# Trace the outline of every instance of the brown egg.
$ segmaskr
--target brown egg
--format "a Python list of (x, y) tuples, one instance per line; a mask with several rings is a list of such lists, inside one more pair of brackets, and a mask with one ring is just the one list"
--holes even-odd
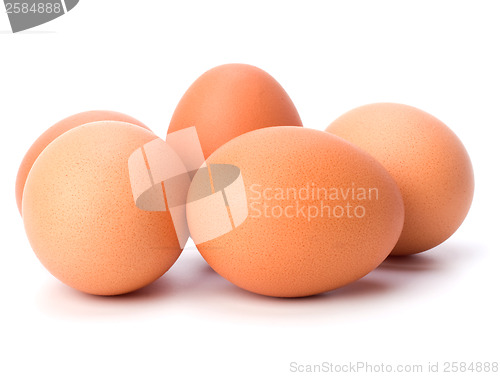
[(242, 134), (256, 129), (273, 126), (303, 126), (300, 117), (293, 103), (285, 91), (275, 79), (264, 71), (254, 66), (242, 64), (228, 64), (216, 67), (206, 72), (193, 83), (181, 99), (172, 117), (168, 131), (169, 134), (184, 128), (195, 126), (198, 134), (205, 157), (209, 156), (219, 147), (228, 141)]
[(400, 104), (388, 103), (379, 103), (360, 107), (350, 111), (338, 118), (326, 130), (345, 139), (369, 153), (384, 165), (397, 182), (402, 194), (405, 206), (405, 219), (402, 234), (392, 253), (394, 255), (408, 255), (428, 250), (438, 245), (450, 237), (459, 227), (465, 218), (472, 202), (474, 183), (472, 165), (466, 150), (456, 135), (441, 121), (429, 114), (416, 108)]
[[(402, 229), (404, 214), (403, 202), (398, 187), (387, 171), (374, 158), (342, 139), (325, 132), (297, 127), (271, 127), (250, 132), (233, 139), (213, 153), (208, 159), (209, 175), (202, 170), (196, 174), (188, 194), (187, 216), (189, 228), (200, 252), (212, 268), (222, 276), (242, 288), (260, 294), (279, 297), (300, 297), (329, 291), (361, 278), (379, 265), (388, 255), (396, 243)], [(226, 202), (228, 220), (231, 224), (231, 231), (223, 230), (224, 211), (217, 202), (217, 195), (223, 196), (222, 203)], [(204, 174), (210, 177), (211, 195), (203, 186)], [(244, 183), (241, 193), (237, 193), (238, 170)], [(246, 219), (241, 220), (241, 214), (246, 212)]]
[(56, 138), (67, 131), (81, 125), (97, 121), (109, 120), (126, 122), (140, 126), (146, 129), (150, 129), (137, 120), (127, 115), (118, 112), (108, 111), (89, 111), (73, 115), (60, 121), (48, 129), (35, 141), (26, 154), (20, 166), (16, 181), (16, 199), (19, 211), (21, 213), (23, 191), (28, 174), (33, 164), (41, 152)]
[(64, 133), (47, 146), (34, 163), (26, 183), (23, 200), (23, 220), (31, 246), (42, 263), (54, 276), (69, 286), (87, 293), (99, 295), (115, 295), (134, 291), (154, 281), (169, 269), (181, 252), (169, 213), (144, 211), (136, 207), (129, 179), (128, 160), (132, 152), (156, 137), (153, 133), (141, 127), (121, 122), (111, 121), (86, 124)]

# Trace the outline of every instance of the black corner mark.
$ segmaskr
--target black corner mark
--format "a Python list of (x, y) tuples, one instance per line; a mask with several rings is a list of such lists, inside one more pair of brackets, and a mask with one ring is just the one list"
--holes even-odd
[(4, 0), (6, 11), (8, 15), (12, 30), (14, 33), (32, 28), (51, 21), (63, 15), (72, 9), (78, 4), (79, 0)]
[(72, 9), (78, 4), (79, 0), (65, 0), (66, 5), (66, 9), (68, 12)]

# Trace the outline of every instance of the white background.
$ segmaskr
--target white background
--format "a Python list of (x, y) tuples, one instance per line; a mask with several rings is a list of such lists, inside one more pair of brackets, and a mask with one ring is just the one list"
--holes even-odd
[[(289, 375), (291, 362), (308, 363), (332, 362), (339, 364), (362, 361), (378, 364), (424, 364), (451, 361), (499, 361), (499, 273), (498, 220), (500, 72), (500, 3), (496, 1), (236, 1), (84, 0), (65, 16), (27, 32), (12, 35), (4, 9), (0, 6), (0, 124), (3, 131), (1, 152), (2, 192), (0, 272), (0, 375)], [(211, 271), (194, 248), (188, 248), (168, 273), (150, 287), (126, 296), (107, 298), (87, 296), (64, 286), (45, 271), (30, 248), (15, 201), (14, 188), (18, 165), (32, 142), (49, 126), (70, 114), (93, 109), (108, 109), (128, 113), (144, 122), (163, 138), (173, 111), (184, 91), (200, 74), (214, 66), (231, 62), (252, 63), (269, 72), (283, 85), (295, 103), (306, 127), (321, 129), (349, 109), (371, 102), (389, 101), (405, 103), (424, 109), (448, 124), (463, 141), (472, 159), (476, 176), (475, 198), (469, 216), (456, 234), (437, 248), (412, 258), (389, 260), (362, 280), (329, 294), (305, 299), (275, 299), (258, 296), (238, 289)]]

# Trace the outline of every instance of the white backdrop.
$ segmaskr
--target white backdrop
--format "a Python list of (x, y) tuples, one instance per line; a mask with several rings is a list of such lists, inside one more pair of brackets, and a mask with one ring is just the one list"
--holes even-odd
[[(12, 35), (4, 9), (0, 6), (0, 124), (4, 133), (1, 151), (2, 191), (0, 273), (0, 375), (283, 375), (296, 374), (291, 363), (306, 364), (364, 362), (395, 365), (440, 363), (442, 372), (445, 362), (500, 362), (498, 287), (500, 283), (498, 233), (500, 66), (500, 3), (496, 1), (254, 1), (250, 2), (228, 1), (81, 0), (79, 5), (63, 17), (23, 33)], [(475, 198), (469, 216), (455, 235), (439, 247), (411, 259), (389, 260), (362, 280), (329, 294), (305, 299), (275, 299), (258, 296), (239, 289), (212, 272), (191, 245), (169, 272), (152, 286), (126, 296), (111, 298), (87, 296), (62, 285), (42, 267), (29, 246), (15, 202), (14, 188), (18, 165), (32, 142), (49, 126), (70, 114), (93, 109), (108, 109), (123, 112), (140, 119), (163, 138), (176, 103), (190, 84), (205, 71), (217, 65), (232, 62), (251, 63), (267, 71), (281, 83), (294, 102), (306, 127), (321, 129), (349, 109), (371, 102), (390, 101), (414, 105), (436, 116), (450, 126), (468, 148), (476, 174)]]

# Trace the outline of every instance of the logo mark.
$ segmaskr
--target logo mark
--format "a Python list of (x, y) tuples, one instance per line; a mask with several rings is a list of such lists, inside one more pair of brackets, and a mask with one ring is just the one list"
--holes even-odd
[(169, 211), (181, 249), (185, 246), (189, 236), (198, 244), (214, 239), (231, 231), (243, 223), (248, 216), (248, 203), (241, 171), (237, 166), (226, 164), (208, 164), (205, 160), (195, 126), (170, 133), (165, 140), (157, 138), (149, 142), (133, 152), (128, 160), (129, 174), (133, 197), (136, 205), (139, 209), (147, 211)]
[(79, 0), (4, 0), (6, 10), (13, 33), (19, 32), (25, 30), (38, 26), (51, 21), (65, 14), (75, 7), (78, 4)]

